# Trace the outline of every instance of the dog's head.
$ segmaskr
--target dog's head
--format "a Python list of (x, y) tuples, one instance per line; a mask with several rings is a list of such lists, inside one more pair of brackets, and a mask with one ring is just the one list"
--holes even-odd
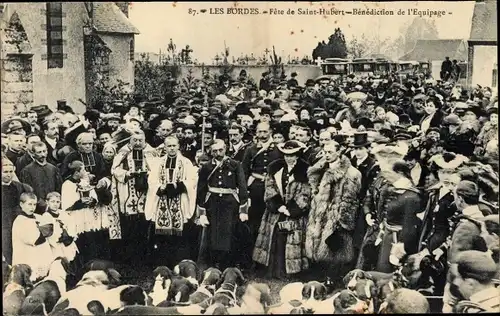
[(86, 263), (83, 268), (84, 272), (94, 271), (99, 270), (116, 269), (114, 263), (110, 261), (106, 260), (99, 259), (95, 259)]
[(226, 283), (239, 286), (243, 285), (246, 281), (242, 273), (239, 269), (234, 267), (230, 267), (225, 269), (216, 287), (220, 287), (223, 283)]
[(386, 279), (388, 280), (383, 280), (379, 282), (376, 297), (378, 302), (384, 302), (388, 296), (398, 289), (402, 287), (401, 286), (398, 282), (396, 282), (392, 279)]
[(155, 277), (160, 276), (164, 279), (172, 279), (173, 275), (174, 275), (173, 273), (168, 267), (164, 266), (159, 266), (153, 270), (153, 274)]
[(184, 259), (175, 266), (173, 271), (175, 275), (179, 275), (188, 278), (188, 277), (192, 277), (197, 279), (199, 275), (199, 269), (197, 265), (193, 260), (185, 259)]
[(305, 301), (310, 301), (312, 300), (317, 301), (321, 301), (325, 299), (327, 294), (327, 289), (325, 285), (317, 281), (311, 281), (307, 283), (303, 286), (302, 293), (302, 299)]
[(167, 301), (171, 301), (181, 305), (184, 304), (188, 304), (190, 295), (196, 291), (196, 287), (186, 278), (180, 277), (175, 277), (172, 281), (167, 297)]
[(208, 268), (203, 272), (203, 276), (202, 283), (204, 285), (214, 285), (214, 286), (220, 281), (222, 277), (222, 273), (219, 269), (215, 268)]
[(120, 293), (120, 301), (126, 306), (135, 305), (139, 305), (146, 306), (151, 305), (151, 299), (147, 294), (141, 287), (133, 285), (131, 285), (123, 289)]
[(84, 274), (82, 278), (77, 284), (76, 286), (81, 286), (85, 285), (94, 286), (105, 285), (109, 287), (107, 288), (112, 288), (116, 287), (120, 284), (121, 280), (121, 276), (119, 272), (114, 269), (108, 269), (104, 270), (96, 270), (90, 271)]
[(355, 269), (346, 274), (346, 275), (343, 279), (344, 284), (347, 289), (354, 290), (356, 287), (356, 283), (360, 280), (368, 279), (373, 280), (372, 276), (367, 272), (364, 271), (360, 269)]
[(33, 287), (33, 282), (32, 284), (31, 278), (32, 270), (30, 266), (26, 264), (17, 264), (13, 266), (12, 267), (10, 272), (9, 283), (15, 283), (21, 286), (26, 289), (26, 288), (30, 288)]
[(365, 301), (359, 299), (353, 291), (347, 289), (337, 293), (334, 297), (333, 302), (335, 314), (363, 314), (367, 311), (369, 307)]
[(377, 285), (373, 280), (369, 279), (361, 279), (356, 282), (356, 286), (352, 290), (356, 295), (359, 299), (364, 301), (368, 304), (369, 308), (368, 312), (372, 314), (375, 309), (375, 304), (378, 302), (377, 297), (378, 293), (378, 289)]

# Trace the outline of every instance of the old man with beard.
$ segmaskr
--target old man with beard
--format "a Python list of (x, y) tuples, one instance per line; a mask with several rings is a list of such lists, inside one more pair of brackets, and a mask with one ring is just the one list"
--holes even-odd
[(314, 165), (309, 168), (308, 173), (309, 182), (313, 193), (313, 197), (306, 232), (305, 248), (307, 257), (327, 273), (327, 278), (338, 278), (342, 276), (346, 266), (354, 259), (353, 244), (353, 237), (356, 220), (355, 215), (359, 205), (359, 192), (361, 188), (361, 173), (351, 165), (350, 159), (339, 151), (340, 145), (333, 141), (324, 146), (324, 156)]
[(166, 260), (167, 266), (172, 266), (184, 259), (195, 259), (196, 255), (197, 237), (198, 230), (194, 227), (193, 216), (196, 204), (196, 190), (197, 172), (191, 161), (182, 155), (179, 148), (179, 140), (174, 136), (166, 136), (164, 146), (167, 155), (152, 160), (148, 180), (149, 191), (146, 198), (145, 213), (146, 219), (151, 223), (149, 233), (150, 243), (153, 247), (153, 255), (155, 259)]
[(146, 143), (145, 134), (141, 131), (133, 131), (128, 144), (124, 145), (118, 152), (114, 159), (111, 169), (113, 177), (113, 186), (112, 190), (114, 195), (113, 203), (113, 207), (119, 211), (122, 228), (122, 240), (123, 244), (122, 249), (121, 258), (125, 262), (134, 258), (143, 258), (138, 253), (145, 250), (145, 241), (144, 236), (147, 230), (147, 223), (144, 216), (144, 209), (148, 187), (148, 173), (150, 170), (148, 163), (155, 155), (155, 151), (151, 146)]

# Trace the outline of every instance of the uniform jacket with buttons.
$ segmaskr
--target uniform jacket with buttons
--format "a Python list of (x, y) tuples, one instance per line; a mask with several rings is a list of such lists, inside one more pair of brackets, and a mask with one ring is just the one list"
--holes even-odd
[(248, 147), (245, 151), (242, 162), (242, 165), (246, 180), (253, 173), (263, 174), (267, 172), (267, 168), (270, 163), (277, 160), (282, 158), (283, 155), (278, 149), (274, 143), (270, 143), (272, 144), (267, 149), (263, 150), (260, 144), (253, 144)]
[(241, 164), (237, 161), (229, 157), (225, 157), (223, 162), (219, 167), (214, 160), (211, 161), (201, 167), (199, 175), (197, 193), (197, 207), (199, 215), (203, 215), (208, 206), (209, 208), (207, 196), (210, 187), (215, 188), (231, 189), (236, 190), (240, 206), (240, 212), (246, 213), (247, 210), (248, 192), (246, 181)]
[(246, 143), (244, 142), (242, 146), (236, 150), (234, 148), (232, 144), (231, 143), (228, 147), (227, 155), (233, 159), (240, 162), (242, 161), (246, 150), (250, 145), (252, 143)]

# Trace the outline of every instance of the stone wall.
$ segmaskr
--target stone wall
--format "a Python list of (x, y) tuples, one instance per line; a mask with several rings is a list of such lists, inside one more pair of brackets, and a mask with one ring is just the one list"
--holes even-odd
[(1, 100), (2, 118), (6, 118), (18, 112), (29, 110), (33, 105), (33, 83), (32, 60), (30, 55), (13, 55), (2, 58), (1, 67), (2, 79), (2, 96)]
[[(285, 73), (287, 76), (287, 80), (292, 72), (296, 72), (299, 85), (304, 85), (307, 79), (314, 79), (322, 74), (321, 68), (316, 65), (284, 65)], [(233, 77), (236, 78), (241, 70), (246, 70), (247, 74), (251, 77), (258, 83), (262, 73), (269, 70), (269, 65), (260, 65), (256, 66), (252, 65), (234, 65)], [(202, 66), (198, 65), (194, 66), (190, 65), (181, 65), (181, 77), (186, 77), (190, 68), (192, 71), (192, 75), (196, 78), (202, 78)], [(209, 65), (210, 66), (203, 66), (208, 69), (211, 77), (215, 74), (220, 74), (220, 66)]]
[(0, 36), (2, 41), (0, 70), (1, 76), (1, 98), (2, 120), (20, 112), (28, 111), (33, 105), (33, 74), (31, 46), (22, 23), (17, 13), (13, 13), (7, 23), (1, 25), (3, 26)]

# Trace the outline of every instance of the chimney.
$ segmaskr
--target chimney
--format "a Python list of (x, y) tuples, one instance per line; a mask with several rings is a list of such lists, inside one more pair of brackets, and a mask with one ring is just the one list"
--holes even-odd
[(126, 16), (128, 17), (129, 15), (129, 2), (115, 2), (115, 3), (125, 15)]

